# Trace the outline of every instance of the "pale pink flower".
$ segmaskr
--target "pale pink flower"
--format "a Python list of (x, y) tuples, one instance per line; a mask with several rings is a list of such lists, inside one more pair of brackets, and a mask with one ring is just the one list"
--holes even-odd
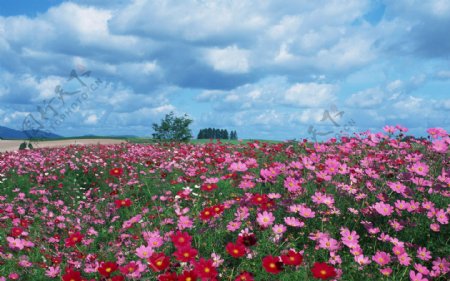
[(193, 221), (188, 217), (190, 216), (180, 216), (178, 222), (177, 227), (181, 230), (188, 228), (192, 228), (193, 226)]
[(393, 207), (387, 203), (379, 202), (375, 204), (374, 203), (373, 207), (380, 215), (385, 216), (389, 216), (391, 215), (393, 211)]
[(248, 166), (240, 161), (239, 162), (235, 162), (231, 164), (228, 170), (234, 172), (244, 172), (248, 170)]
[(158, 236), (160, 237), (151, 237), (148, 239), (146, 241), (150, 247), (154, 248), (158, 248), (163, 245), (164, 242), (162, 237)]
[(153, 248), (149, 246), (146, 246), (142, 245), (136, 249), (136, 254), (139, 258), (144, 259), (146, 259), (150, 257), (153, 253)]
[(362, 266), (367, 265), (371, 263), (370, 259), (361, 254), (362, 255), (354, 256), (355, 263), (356, 262), (360, 265)]
[(313, 210), (309, 208), (304, 206), (301, 206), (298, 211), (299, 215), (305, 218), (314, 218), (315, 216), (315, 212), (311, 211)]
[(6, 241), (7, 240), (11, 249), (16, 249), (21, 250), (25, 247), (24, 242), (22, 239), (18, 238), (7, 237)]
[(319, 240), (319, 247), (323, 249), (326, 249), (332, 252), (333, 252), (339, 249), (339, 245), (337, 241), (338, 240), (336, 240), (332, 238), (323, 238)]
[(286, 217), (285, 216), (284, 221), (288, 226), (297, 227), (303, 227), (305, 225), (304, 222), (303, 222), (298, 219), (294, 217)]
[(277, 224), (272, 227), (273, 232), (277, 235), (282, 235), (287, 229), (285, 225), (281, 224)]
[(55, 266), (53, 267), (49, 267), (46, 271), (45, 275), (48, 277), (53, 278), (57, 277), (60, 273), (60, 269), (59, 266)]
[(275, 220), (275, 218), (271, 212), (264, 211), (263, 213), (258, 213), (257, 216), (257, 221), (259, 225), (263, 227), (267, 227), (271, 225), (272, 225)]

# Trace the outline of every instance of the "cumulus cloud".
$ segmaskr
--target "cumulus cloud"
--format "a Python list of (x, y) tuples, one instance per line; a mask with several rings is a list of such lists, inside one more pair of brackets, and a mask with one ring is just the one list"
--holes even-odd
[(278, 139), (288, 138), (306, 131), (310, 124), (324, 126), (323, 111), (334, 103), (345, 113), (340, 122), (354, 117), (361, 129), (379, 127), (391, 122), (404, 122), (418, 129), (425, 126), (423, 118), (430, 124), (437, 124), (449, 111), (448, 92), (450, 80), (448, 61), (450, 42), (447, 35), (450, 24), (450, 3), (444, 0), (419, 1), (415, 0), (381, 1), (341, 0), (232, 1), (118, 0), (109, 1), (81, 0), (53, 4), (47, 11), (31, 16), (0, 16), (0, 119), (6, 124), (17, 127), (24, 115), (36, 111), (37, 105), (53, 97), (56, 86), (65, 83), (72, 69), (92, 71), (92, 76), (105, 82), (60, 129), (70, 133), (87, 129), (104, 132), (133, 130), (146, 133), (151, 123), (171, 111), (193, 114), (196, 129), (205, 126), (233, 126), (254, 135), (269, 136), (272, 131)]

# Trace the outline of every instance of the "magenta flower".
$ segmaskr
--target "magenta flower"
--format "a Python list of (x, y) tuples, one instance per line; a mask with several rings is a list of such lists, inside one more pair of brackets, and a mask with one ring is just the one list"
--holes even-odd
[(375, 255), (372, 258), (372, 260), (381, 266), (388, 265), (386, 264), (390, 263), (391, 259), (389, 254), (385, 252), (381, 251), (377, 251)]
[(417, 251), (417, 258), (422, 259), (420, 260), (426, 261), (430, 260), (432, 258), (431, 256), (431, 252), (429, 251), (424, 247), (419, 247)]

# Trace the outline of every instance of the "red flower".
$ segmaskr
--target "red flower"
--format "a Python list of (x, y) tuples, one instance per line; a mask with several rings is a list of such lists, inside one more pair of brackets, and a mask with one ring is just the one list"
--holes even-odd
[(268, 272), (273, 274), (277, 274), (282, 271), (282, 262), (280, 262), (278, 257), (268, 256), (267, 256), (262, 259), (264, 269)]
[(252, 199), (252, 203), (256, 205), (260, 205), (265, 203), (269, 200), (268, 199), (267, 195), (266, 195), (257, 194), (253, 195)]
[(123, 169), (121, 168), (115, 168), (111, 169), (109, 173), (111, 176), (120, 177), (123, 173)]
[(158, 276), (158, 281), (177, 281), (177, 277), (176, 273), (171, 272), (167, 272)]
[(212, 207), (214, 214), (219, 215), (223, 212), (225, 208), (223, 207), (225, 206), (218, 204), (220, 205), (216, 205)]
[(129, 198), (125, 198), (127, 199), (119, 200), (115, 200), (115, 202), (116, 208), (127, 207), (131, 206), (132, 202)]
[(13, 227), (10, 232), (10, 235), (13, 237), (17, 237), (21, 235), (23, 233), (23, 229), (19, 227)]
[(290, 265), (297, 266), (301, 264), (303, 260), (303, 256), (301, 254), (294, 251), (290, 250), (287, 255), (282, 255), (281, 258), (284, 264), (286, 265)]
[(121, 267), (119, 267), (119, 269), (121, 273), (126, 275), (127, 274), (131, 274), (138, 270), (139, 269), (139, 265), (136, 263), (132, 261), (127, 264)]
[(181, 262), (189, 262), (195, 260), (196, 255), (197, 257), (198, 252), (196, 249), (192, 248), (189, 246), (185, 247), (183, 247), (177, 248), (177, 252), (176, 250), (173, 255), (174, 255), (177, 260)]
[(170, 259), (163, 253), (154, 253), (147, 259), (150, 267), (153, 271), (158, 272), (164, 270), (168, 267), (170, 263)]
[(254, 278), (252, 274), (248, 272), (245, 271), (243, 272), (239, 275), (238, 275), (234, 281), (254, 281)]
[(206, 260), (202, 257), (196, 264), (195, 262), (194, 270), (198, 277), (201, 278), (208, 278), (212, 279), (217, 277), (217, 271), (213, 265), (213, 262), (210, 260)]
[(66, 273), (63, 275), (62, 276), (62, 280), (65, 281), (82, 281), (81, 273), (77, 271), (73, 271), (71, 268), (67, 268), (69, 269), (66, 269)]
[(177, 231), (176, 233), (171, 236), (171, 239), (175, 247), (184, 247), (189, 246), (191, 245), (192, 237), (186, 232)]
[(185, 271), (180, 275), (178, 277), (178, 281), (193, 281), (197, 280), (197, 276), (194, 271)]
[(236, 258), (238, 258), (244, 256), (246, 252), (246, 248), (241, 244), (237, 243), (235, 244), (231, 242), (229, 242), (226, 247), (226, 251), (232, 256)]
[(202, 184), (201, 189), (203, 191), (212, 191), (218, 187), (216, 183), (204, 183), (206, 184)]
[(257, 241), (256, 237), (253, 233), (251, 234), (247, 234), (239, 235), (237, 241), (237, 243), (242, 244), (248, 247), (253, 246), (257, 243)]
[(316, 278), (324, 280), (336, 277), (337, 273), (336, 274), (335, 268), (325, 263), (318, 263), (316, 262), (311, 269), (312, 275), (313, 273), (314, 278)]
[(112, 281), (124, 281), (125, 279), (122, 275), (118, 275), (113, 277), (109, 280)]
[(68, 237), (70, 238), (65, 239), (65, 246), (67, 247), (71, 247), (81, 242), (84, 236), (79, 232), (75, 232)]
[(200, 214), (200, 219), (204, 220), (205, 221), (210, 219), (214, 214), (214, 212), (212, 208), (205, 208)]
[(111, 274), (112, 273), (118, 269), (118, 265), (114, 262), (103, 262), (99, 268), (98, 266), (98, 271), (101, 275), (106, 277), (108, 278)]

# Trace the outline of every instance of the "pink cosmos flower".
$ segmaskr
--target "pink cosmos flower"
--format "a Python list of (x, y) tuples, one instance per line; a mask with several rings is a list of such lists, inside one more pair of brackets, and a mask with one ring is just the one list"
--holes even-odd
[(240, 228), (242, 223), (239, 221), (230, 221), (227, 226), (227, 230), (233, 232), (239, 229)]
[(286, 217), (285, 216), (284, 221), (288, 226), (297, 227), (303, 227), (305, 225), (304, 222), (303, 222), (298, 219), (294, 217)]
[(246, 190), (254, 188), (256, 184), (253, 182), (249, 180), (244, 180), (240, 182), (239, 187), (240, 188), (244, 190)]
[(410, 269), (409, 277), (410, 275), (410, 280), (413, 281), (428, 281), (428, 279), (423, 277), (424, 276), (420, 273), (417, 273), (416, 275), (415, 271), (411, 270)]
[(431, 225), (430, 223), (430, 229), (435, 232), (439, 232), (440, 230), (440, 225), (436, 223), (432, 223)]
[(277, 235), (282, 235), (287, 229), (285, 225), (281, 224), (277, 224), (272, 227), (273, 232)]
[(429, 166), (424, 163), (420, 162), (416, 162), (409, 170), (416, 173), (417, 174), (421, 176), (425, 176), (427, 175), (429, 171)]
[(146, 246), (142, 245), (136, 249), (136, 254), (139, 258), (144, 259), (146, 259), (150, 257), (153, 253), (153, 248), (149, 246)]
[(386, 268), (380, 269), (380, 272), (385, 276), (390, 276), (392, 273), (392, 269), (388, 267)]
[(397, 193), (402, 194), (405, 192), (406, 188), (406, 186), (399, 182), (390, 182), (386, 185), (388, 185), (390, 189)]
[(441, 209), (439, 209), (436, 214), (436, 218), (439, 223), (444, 224), (448, 224), (449, 221), (446, 211), (445, 211)]
[(264, 211), (263, 213), (258, 213), (257, 216), (257, 221), (260, 226), (264, 227), (264, 228), (269, 226), (272, 225), (275, 220), (275, 218), (271, 212)]
[(443, 137), (447, 136), (447, 131), (441, 128), (437, 127), (435, 128), (431, 128), (427, 129), (427, 133), (434, 139), (438, 138), (439, 137)]
[(60, 269), (59, 266), (52, 266), (54, 267), (49, 267), (46, 271), (45, 275), (48, 277), (53, 278), (57, 277), (60, 273)]
[(391, 215), (393, 211), (393, 207), (387, 203), (379, 202), (375, 204), (374, 203), (373, 207), (380, 215), (385, 216), (389, 216)]
[(450, 263), (444, 258), (442, 258), (438, 257), (437, 259), (432, 262), (433, 266), (432, 269), (441, 273), (441, 274), (445, 274), (449, 271), (450, 265)]
[(423, 274), (424, 275), (428, 275), (430, 272), (427, 267), (417, 263), (416, 264), (415, 262), (414, 267), (418, 272)]
[(231, 164), (228, 170), (234, 172), (244, 172), (248, 170), (248, 166), (240, 161), (239, 162), (235, 162)]
[(192, 228), (193, 226), (193, 221), (188, 217), (190, 216), (179, 216), (179, 218), (178, 222), (177, 227), (181, 230), (188, 228)]
[(377, 251), (375, 255), (372, 258), (372, 260), (381, 266), (387, 265), (391, 260), (390, 256), (388, 253), (381, 251)]
[(405, 251), (404, 247), (400, 246), (394, 246), (393, 249), (394, 254), (397, 256), (401, 255), (401, 254), (405, 253)]
[(315, 216), (315, 212), (311, 211), (313, 210), (309, 208), (304, 206), (301, 206), (298, 211), (299, 215), (305, 218), (314, 218)]
[(403, 200), (397, 200), (395, 203), (395, 207), (399, 210), (404, 210), (408, 208), (409, 207), (409, 203)]
[(341, 231), (342, 240), (343, 244), (350, 248), (353, 248), (358, 245), (358, 243), (359, 235), (355, 232), (357, 231), (351, 231), (351, 232), (347, 229), (342, 228)]
[(339, 245), (337, 241), (338, 240), (336, 240), (332, 238), (323, 238), (319, 240), (319, 246), (320, 248), (330, 250), (328, 251), (333, 252), (339, 249)]
[(24, 242), (22, 239), (18, 238), (7, 237), (6, 241), (7, 240), (11, 249), (16, 249), (21, 250), (25, 247)]
[(150, 247), (154, 248), (158, 248), (163, 245), (164, 242), (162, 237), (158, 236), (156, 237), (151, 237), (146, 240), (146, 241)]
[(291, 177), (287, 177), (284, 181), (284, 186), (289, 192), (294, 193), (295, 193), (301, 189), (301, 185), (299, 181)]
[(447, 152), (449, 147), (446, 141), (444, 140), (434, 140), (433, 143), (432, 147), (434, 151), (441, 153), (445, 153)]
[(431, 252), (429, 251), (424, 247), (419, 247), (417, 251), (417, 258), (422, 259), (420, 260), (426, 261), (430, 260), (432, 258), (431, 256)]
[(371, 263), (370, 259), (361, 254), (362, 255), (354, 256), (355, 263), (356, 262), (360, 265), (362, 266), (367, 265)]
[(397, 257), (400, 264), (405, 266), (409, 266), (411, 262), (411, 259), (407, 253), (406, 252), (402, 254)]

